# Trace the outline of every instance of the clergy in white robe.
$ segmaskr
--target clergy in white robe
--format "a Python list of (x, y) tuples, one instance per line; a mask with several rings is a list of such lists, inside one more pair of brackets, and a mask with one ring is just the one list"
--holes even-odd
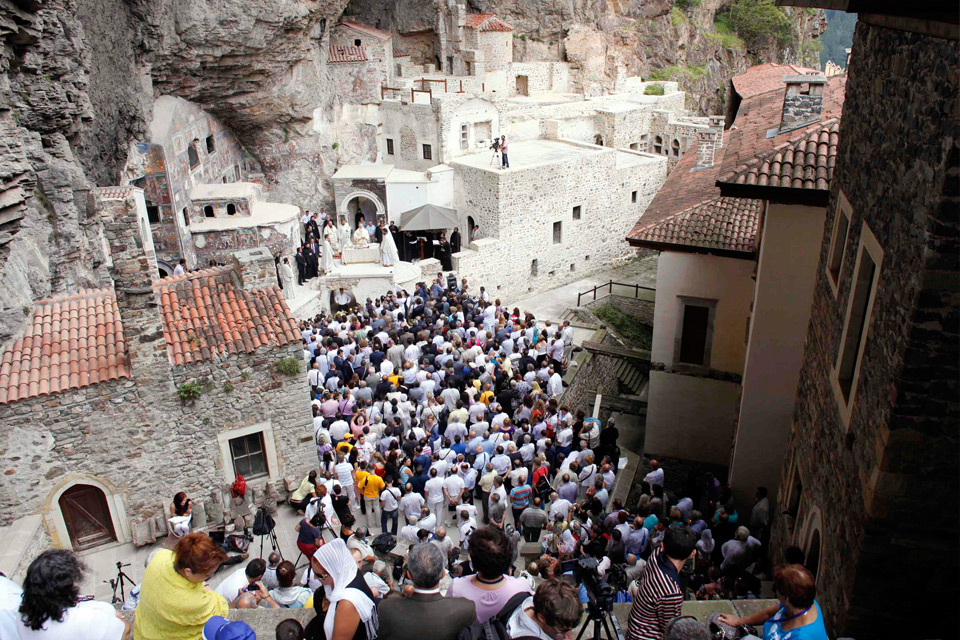
[(341, 218), (339, 227), (340, 245), (341, 256), (344, 249), (352, 246), (351, 239), (351, 230), (345, 219), (347, 218)]
[(381, 261), (384, 266), (393, 266), (399, 262), (398, 250), (395, 243), (393, 236), (386, 227), (382, 227), (382, 234), (383, 238), (380, 245)]
[(296, 295), (294, 273), (292, 268), (289, 262), (289, 258), (284, 258), (281, 267), (281, 275), (283, 287), (284, 298), (288, 300), (295, 298)]
[(361, 225), (357, 227), (353, 234), (353, 246), (364, 247), (370, 244), (370, 236), (365, 227)]

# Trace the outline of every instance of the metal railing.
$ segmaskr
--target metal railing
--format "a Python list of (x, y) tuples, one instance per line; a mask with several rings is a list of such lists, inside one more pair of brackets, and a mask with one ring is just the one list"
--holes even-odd
[(613, 295), (615, 285), (628, 290), (633, 290), (633, 297), (638, 299), (640, 290), (657, 291), (654, 287), (649, 287), (637, 284), (615, 282), (611, 280), (606, 283), (595, 286), (593, 289), (578, 294), (578, 298), (577, 307), (581, 306), (581, 301), (584, 296), (592, 295), (592, 301), (597, 301), (597, 293), (606, 289), (605, 295)]

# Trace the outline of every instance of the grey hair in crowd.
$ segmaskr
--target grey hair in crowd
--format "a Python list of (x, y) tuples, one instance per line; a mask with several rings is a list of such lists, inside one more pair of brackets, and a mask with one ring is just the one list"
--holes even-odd
[(416, 545), (410, 550), (407, 562), (407, 570), (413, 583), (416, 588), (427, 589), (435, 587), (442, 577), (445, 564), (444, 552), (439, 545), (432, 542), (424, 542)]
[(698, 621), (696, 618), (688, 617), (679, 617), (667, 623), (664, 636), (664, 640), (710, 640), (711, 636), (706, 626)]

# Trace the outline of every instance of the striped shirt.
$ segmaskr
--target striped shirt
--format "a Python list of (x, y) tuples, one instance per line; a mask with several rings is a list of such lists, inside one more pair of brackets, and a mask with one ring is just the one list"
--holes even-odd
[(647, 564), (638, 580), (637, 596), (634, 600), (630, 613), (629, 622), (626, 636), (627, 640), (660, 640), (663, 636), (667, 622), (680, 615), (683, 597), (676, 568), (663, 552), (659, 551)]
[(511, 502), (511, 506), (516, 509), (520, 509), (525, 508), (529, 505), (532, 494), (532, 489), (528, 484), (523, 484), (512, 489), (510, 493)]

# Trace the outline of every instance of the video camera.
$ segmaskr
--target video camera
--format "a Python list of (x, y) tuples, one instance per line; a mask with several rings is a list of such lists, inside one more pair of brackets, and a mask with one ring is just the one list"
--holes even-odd
[(588, 608), (601, 612), (612, 612), (614, 597), (614, 588), (601, 577), (598, 570), (599, 563), (597, 559), (589, 556), (580, 557), (574, 566), (574, 573), (578, 582), (584, 585), (588, 598)]
[(494, 138), (492, 143), (490, 147), (491, 150), (498, 151), (500, 150), (500, 142), (501, 144), (500, 138)]

